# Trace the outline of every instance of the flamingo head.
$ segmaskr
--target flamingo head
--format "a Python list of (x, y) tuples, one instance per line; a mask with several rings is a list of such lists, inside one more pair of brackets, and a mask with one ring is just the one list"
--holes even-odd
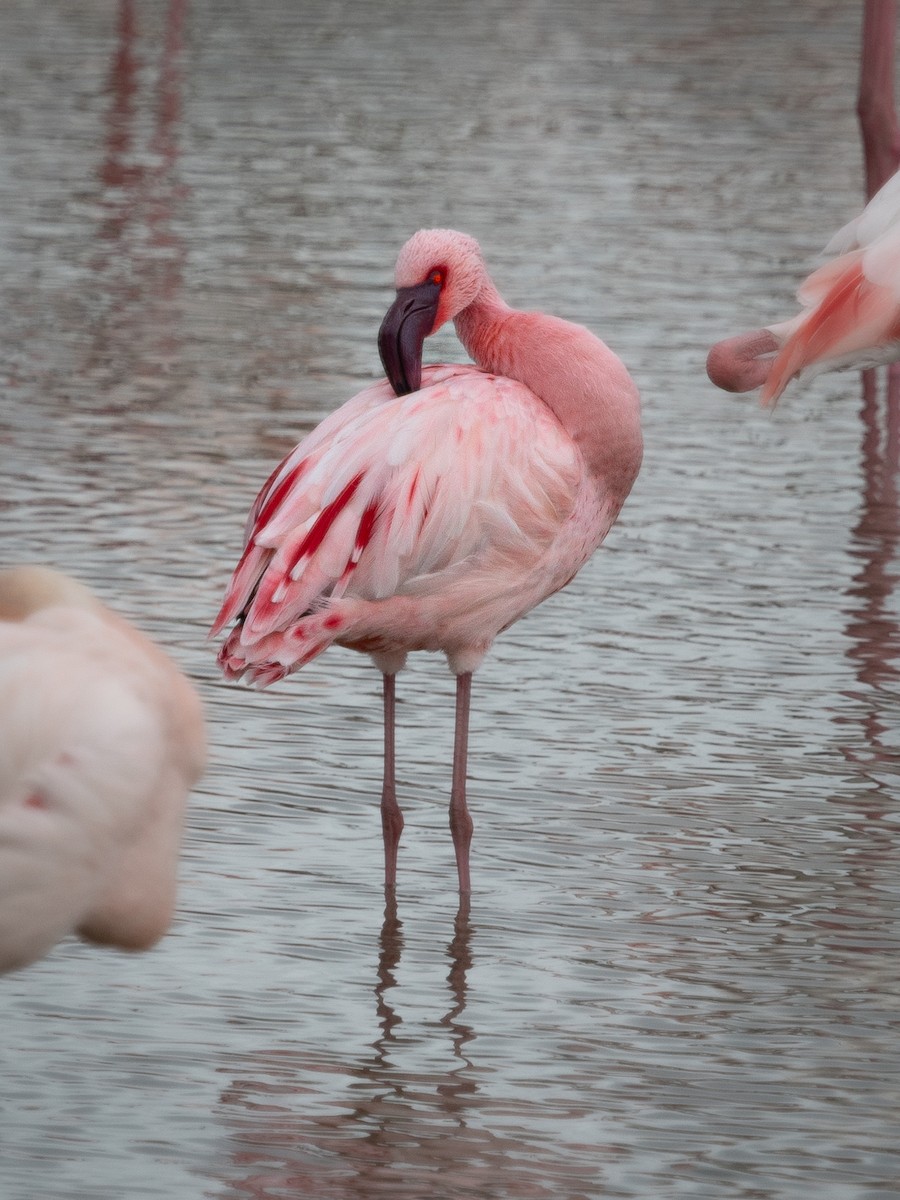
[(713, 384), (723, 390), (731, 392), (747, 392), (763, 385), (769, 376), (774, 357), (782, 343), (772, 330), (765, 328), (732, 337), (716, 343), (709, 352), (707, 359), (707, 374)]
[(419, 230), (404, 246), (398, 258), (395, 273), (397, 296), (384, 318), (378, 334), (379, 351), (389, 381), (399, 396), (418, 389), (421, 383), (422, 349), (424, 339), (471, 304), (486, 280), (486, 271), (478, 243), (472, 238), (452, 229)]

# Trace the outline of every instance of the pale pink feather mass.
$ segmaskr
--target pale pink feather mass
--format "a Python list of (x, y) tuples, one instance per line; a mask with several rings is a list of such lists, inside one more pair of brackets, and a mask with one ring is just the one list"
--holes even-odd
[(164, 934), (172, 919), (185, 800), (205, 764), (205, 729), (200, 702), (192, 686), (169, 658), (131, 625), (100, 604), (81, 584), (46, 568), (21, 567), (0, 573), (0, 972), (20, 967), (43, 955), (65, 934), (76, 933), (90, 940), (130, 949), (148, 948)]
[[(477, 242), (451, 230), (423, 230), (403, 247), (396, 266), (397, 299), (382, 327), (380, 346), (391, 377), (362, 391), (321, 423), (273, 472), (251, 508), (244, 551), (211, 632), (233, 625), (219, 656), (226, 675), (267, 685), (304, 665), (334, 642), (372, 655), (390, 684), (393, 721), (393, 677), (411, 650), (443, 651), (454, 674), (466, 678), (477, 668), (497, 634), (569, 582), (605, 538), (638, 474), (642, 450), (638, 392), (619, 358), (584, 327), (540, 313), (516, 311), (505, 304), (488, 275)], [(450, 319), (476, 365), (421, 366), (421, 341)], [(468, 891), (468, 862), (459, 868), (461, 890)], [(385, 881), (394, 883), (389, 862)]]

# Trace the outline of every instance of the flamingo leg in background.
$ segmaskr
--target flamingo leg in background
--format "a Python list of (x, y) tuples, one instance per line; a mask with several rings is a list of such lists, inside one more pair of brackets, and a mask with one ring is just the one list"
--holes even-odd
[(457, 864), (460, 894), (465, 897), (471, 893), (469, 862), (469, 852), (473, 831), (473, 822), (468, 810), (466, 800), (466, 788), (468, 733), (472, 672), (457, 675), (454, 752), (451, 795), (449, 817)]
[(857, 110), (864, 150), (867, 200), (871, 199), (900, 166), (900, 135), (894, 101), (894, 67), (897, 12), (897, 0), (866, 0), (864, 8), (859, 88)]
[(404, 825), (404, 820), (396, 795), (395, 764), (395, 686), (396, 676), (392, 674), (383, 674), (384, 735), (384, 769), (381, 808), (385, 862), (385, 891), (392, 894), (396, 887), (396, 872), (399, 841)]
[[(863, 144), (867, 201), (871, 198), (900, 167), (900, 127), (897, 120), (894, 91), (897, 0), (866, 0), (864, 8), (859, 88), (857, 110)], [(889, 420), (900, 408), (900, 368), (892, 363), (887, 371), (887, 399)], [(875, 371), (871, 369), (862, 373), (864, 405), (871, 407), (875, 402), (877, 384)]]

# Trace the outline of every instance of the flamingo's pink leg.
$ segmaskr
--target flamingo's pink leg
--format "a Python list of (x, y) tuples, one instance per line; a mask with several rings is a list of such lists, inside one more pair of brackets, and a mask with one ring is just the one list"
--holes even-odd
[(900, 137), (894, 103), (894, 59), (897, 12), (896, 0), (866, 0), (863, 22), (861, 66), (857, 109), (864, 149), (867, 198), (871, 198), (896, 171), (900, 160)]
[(473, 830), (473, 823), (466, 804), (466, 782), (469, 714), (472, 674), (468, 672), (457, 676), (453, 773), (449, 815), (458, 871), (460, 896), (468, 896), (471, 890), (469, 863), (469, 851)]
[(397, 800), (395, 774), (395, 675), (383, 674), (384, 731), (384, 771), (381, 807), (385, 862), (385, 890), (391, 892), (395, 891), (398, 847), (404, 823), (404, 819)]

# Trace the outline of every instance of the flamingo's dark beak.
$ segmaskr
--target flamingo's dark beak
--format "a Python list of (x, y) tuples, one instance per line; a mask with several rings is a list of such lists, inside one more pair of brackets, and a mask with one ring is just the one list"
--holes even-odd
[(378, 336), (379, 353), (388, 379), (397, 395), (401, 396), (417, 390), (421, 385), (422, 349), (424, 340), (433, 330), (442, 285), (430, 280), (414, 286), (398, 289), (396, 298), (383, 319)]

